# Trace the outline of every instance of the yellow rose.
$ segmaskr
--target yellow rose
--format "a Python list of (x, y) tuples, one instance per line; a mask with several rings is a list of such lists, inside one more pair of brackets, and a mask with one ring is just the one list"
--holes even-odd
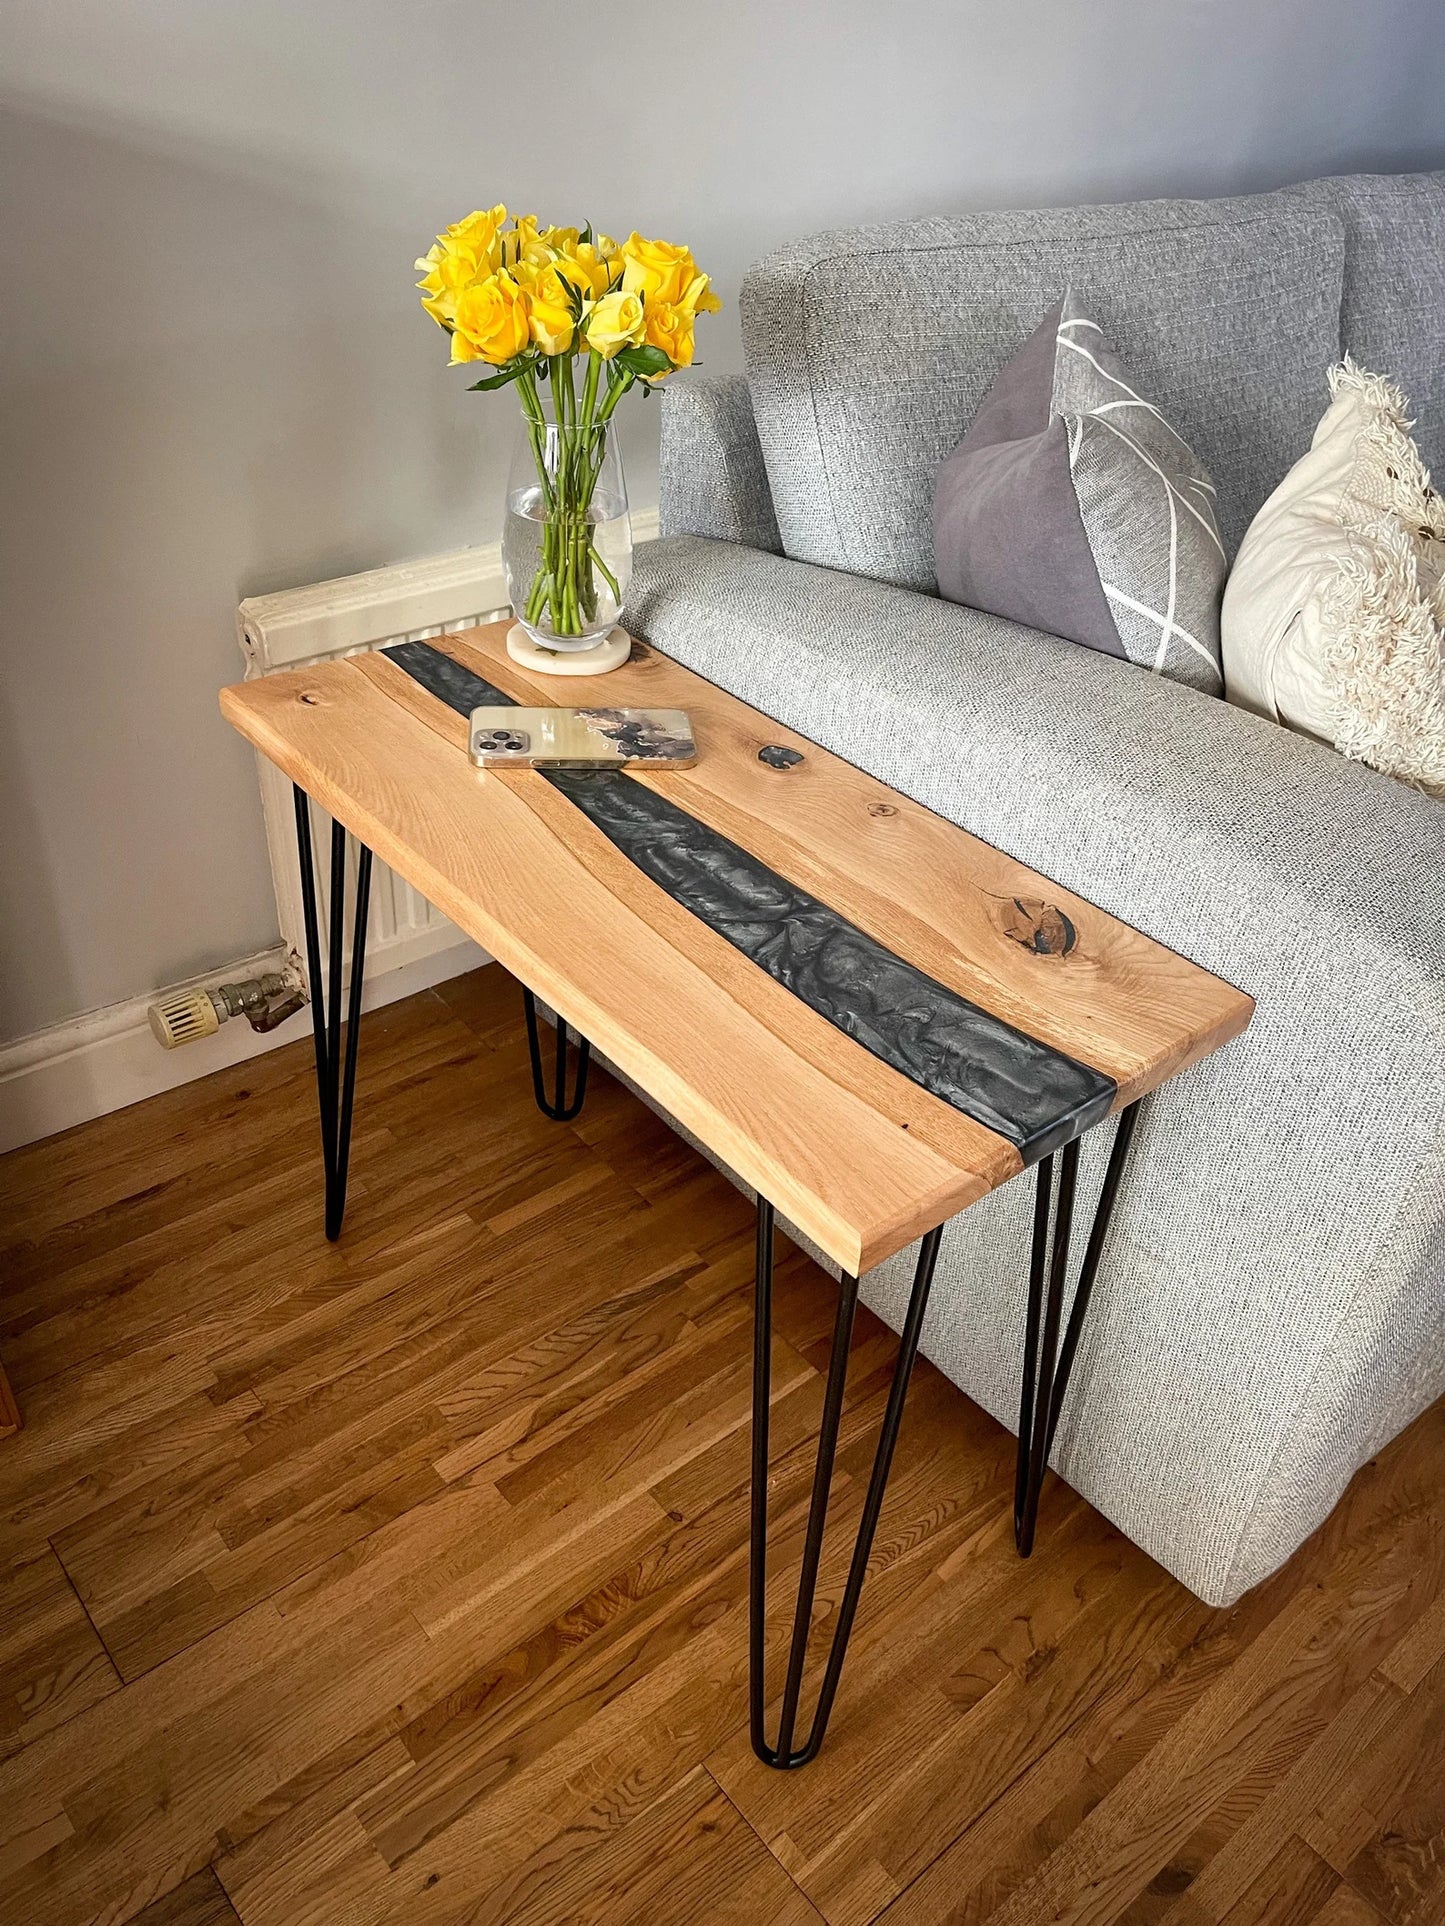
[(543, 353), (552, 356), (566, 353), (572, 347), (575, 329), (574, 303), (556, 264), (541, 268), (523, 261), (512, 271), (526, 298), (530, 336)]
[(456, 302), (451, 357), (452, 363), (465, 363), (481, 360), (497, 367), (517, 356), (529, 343), (529, 323), (526, 297), (511, 276), (500, 271), (463, 289)]
[(595, 244), (574, 242), (571, 249), (559, 255), (555, 263), (556, 271), (582, 291), (587, 298), (596, 300), (609, 291), (615, 278), (612, 265)]
[[(674, 369), (690, 366), (694, 356), (694, 312), (690, 309), (650, 297), (645, 304), (645, 343), (659, 349), (668, 356)], [(665, 378), (666, 372), (647, 378), (654, 381)]]
[(454, 326), (457, 299), (465, 288), (497, 271), (502, 256), (501, 227), (507, 218), (505, 207), (499, 205), (493, 209), (475, 212), (461, 222), (450, 225), (414, 267), (424, 276), (418, 285), (426, 310), (445, 328)]
[(644, 324), (643, 301), (634, 293), (618, 289), (586, 305), (584, 312), (584, 331), (588, 346), (602, 358), (608, 361), (622, 349), (640, 340)]
[(694, 315), (699, 312), (709, 313), (718, 312), (722, 306), (720, 298), (710, 290), (709, 276), (700, 272), (696, 272), (675, 305)]
[(441, 326), (449, 328), (453, 325), (457, 300), (462, 291), (477, 278), (477, 268), (469, 255), (451, 250), (441, 241), (414, 265), (425, 274), (418, 287), (423, 296), (423, 306)]
[(624, 263), (621, 250), (616, 242), (606, 234), (596, 233), (591, 244), (594, 253), (587, 258), (594, 259), (598, 266), (606, 269), (609, 285), (615, 288), (621, 281), (624, 269)]
[(721, 304), (707, 292), (707, 277), (701, 275), (688, 248), (658, 240), (648, 240), (634, 232), (621, 249), (625, 266), (622, 284), (624, 291), (657, 298), (676, 306), (689, 305), (687, 298), (695, 288), (697, 297), (690, 304), (693, 311), (712, 311)]
[(471, 254), (481, 272), (494, 272), (501, 264), (501, 231), (508, 218), (506, 206), (499, 204), (489, 210), (477, 210), (460, 222), (449, 225), (440, 239), (444, 244), (450, 244), (456, 251)]
[(502, 265), (509, 267), (522, 263), (544, 268), (551, 259), (553, 251), (546, 234), (540, 232), (537, 217), (530, 215), (516, 218), (514, 229), (502, 237)]

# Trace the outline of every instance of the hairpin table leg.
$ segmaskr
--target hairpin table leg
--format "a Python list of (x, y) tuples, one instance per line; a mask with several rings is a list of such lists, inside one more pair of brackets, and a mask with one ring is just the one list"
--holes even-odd
[(774, 1209), (760, 1196), (757, 1205), (756, 1284), (752, 1422), (750, 1592), (750, 1725), (753, 1750), (766, 1764), (781, 1769), (794, 1769), (812, 1761), (821, 1747), (835, 1698), (881, 1509), (919, 1340), (942, 1232), (935, 1228), (922, 1241), (899, 1351), (850, 1567), (808, 1737), (802, 1746), (794, 1748), (793, 1740), (845, 1386), (849, 1347), (858, 1293), (858, 1279), (846, 1276), (841, 1279), (809, 1514), (791, 1636), (777, 1744), (769, 1744), (765, 1732), (765, 1601)]
[(352, 941), (344, 1055), (341, 1030), (346, 831), (334, 820), (331, 829), (328, 961), (328, 985), (324, 992), (308, 797), (300, 787), (293, 784), (307, 958), (325, 1174), (325, 1232), (329, 1241), (339, 1237), (345, 1206), (366, 943), (372, 851), (360, 844)]
[(553, 1121), (569, 1122), (579, 1114), (584, 1100), (590, 1059), (589, 1039), (579, 1036), (577, 1042), (577, 1071), (574, 1091), (570, 1099), (566, 1095), (567, 1043), (568, 1029), (565, 1021), (558, 1012), (556, 1024), (556, 1052), (552, 1096), (548, 1097), (542, 1061), (537, 1011), (533, 993), (524, 987), (523, 993), (534, 1094), (539, 1109)]
[[(1017, 1550), (1027, 1558), (1033, 1547), (1041, 1488), (1136, 1121), (1138, 1102), (1121, 1111), (1062, 1346), (1059, 1342), (1076, 1184), (1079, 1140), (1071, 1141), (1061, 1152), (1056, 1204), (1052, 1156), (1038, 1164), (1031, 1258), (1029, 1299), (1025, 1332), (1015, 1486), (1014, 1525)], [(1050, 1216), (1054, 1219), (1050, 1251)]]

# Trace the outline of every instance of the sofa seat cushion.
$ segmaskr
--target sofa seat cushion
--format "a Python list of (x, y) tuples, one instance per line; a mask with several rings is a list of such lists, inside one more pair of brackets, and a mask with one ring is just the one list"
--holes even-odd
[(1338, 357), (1344, 228), (1331, 206), (1301, 197), (1268, 196), (1210, 202), (1169, 201), (931, 220), (824, 235), (773, 254), (749, 272), (742, 293), (742, 322), (755, 412), (784, 548), (792, 556), (930, 592), (935, 586), (931, 507), (936, 470), (972, 419), (996, 375), (1068, 283), (1147, 392), (1199, 455), (1219, 489), (1219, 524), (1231, 554), (1256, 509), (1310, 443), (1324, 370)]

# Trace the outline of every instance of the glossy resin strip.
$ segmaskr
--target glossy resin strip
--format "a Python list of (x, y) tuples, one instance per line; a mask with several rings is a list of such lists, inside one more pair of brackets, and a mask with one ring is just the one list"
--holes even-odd
[[(618, 770), (539, 770), (642, 871), (694, 915), (835, 1026), (921, 1087), (1014, 1144), (1026, 1163), (1034, 1163), (1106, 1116), (1117, 1089), (1113, 1080), (1007, 1024), (925, 974), (681, 807)], [(478, 706), (517, 706), (503, 691), (422, 641), (391, 645), (384, 653), (432, 694), (463, 716)]]

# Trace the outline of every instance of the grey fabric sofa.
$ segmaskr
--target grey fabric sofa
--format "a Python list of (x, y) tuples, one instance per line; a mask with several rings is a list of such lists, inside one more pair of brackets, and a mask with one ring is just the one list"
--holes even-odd
[[(1342, 348), (1400, 379), (1415, 403), (1425, 456), (1445, 470), (1445, 176), (1337, 178), (1258, 197), (937, 219), (826, 235), (769, 257), (750, 272), (742, 296), (747, 379), (673, 386), (664, 403), (663, 540), (638, 552), (632, 615), (638, 631), (706, 676), (1249, 991), (1258, 1001), (1252, 1030), (1147, 1103), (1052, 1462), (1066, 1480), (1205, 1600), (1226, 1604), (1267, 1575), (1326, 1517), (1355, 1470), (1445, 1388), (1445, 806), (1251, 715), (1117, 661), (935, 597), (928, 520), (933, 476), (997, 371), (1071, 279), (1132, 367), (1212, 468), (1230, 544), (1305, 445), (1326, 402), (1325, 369)], [(1031, 1186), (1025, 1177), (966, 1213), (948, 1229), (923, 1348), (962, 1390), (1015, 1427)], [(913, 1261), (909, 1252), (866, 1279), (863, 1295), (897, 1326)], [(1097, 1132), (1082, 1202), (1089, 1209), (1109, 1133)]]

